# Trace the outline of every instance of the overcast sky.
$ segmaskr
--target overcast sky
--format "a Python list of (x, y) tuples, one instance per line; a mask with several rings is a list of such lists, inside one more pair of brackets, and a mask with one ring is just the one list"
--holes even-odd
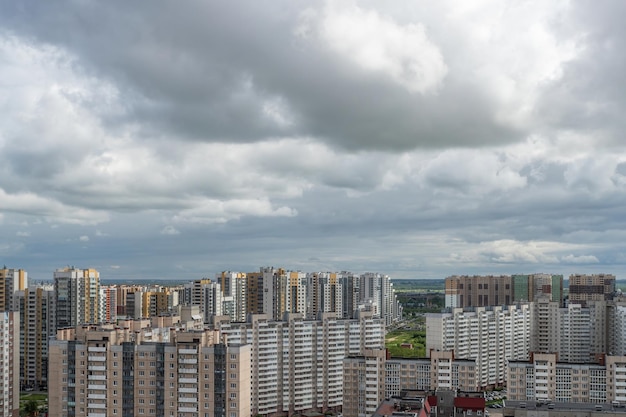
[(102, 278), (197, 279), (224, 270), (255, 271), (261, 266), (279, 266), (294, 270), (380, 272), (395, 278), (441, 278), (453, 274), (608, 272), (622, 279), (626, 256), (626, 33), (624, 1), (414, 1), (183, 1), (8, 0), (0, 3), (0, 264), (27, 270), (31, 279), (51, 279), (54, 269), (68, 265), (98, 268)]

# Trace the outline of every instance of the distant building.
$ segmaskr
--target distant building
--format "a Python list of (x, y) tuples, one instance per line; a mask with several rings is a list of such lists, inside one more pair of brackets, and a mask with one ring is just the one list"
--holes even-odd
[(72, 267), (57, 269), (54, 273), (54, 282), (56, 297), (56, 306), (57, 310), (56, 317), (57, 321), (56, 325), (57, 329), (73, 327), (87, 323), (98, 323), (101, 321), (100, 316), (100, 288), (99, 273), (94, 269), (79, 269)]
[(21, 269), (10, 269), (5, 267), (0, 270), (0, 311), (10, 311), (17, 310), (17, 307), (14, 303), (14, 293), (17, 291), (23, 291), (28, 285), (28, 276), (27, 272)]
[(569, 276), (569, 302), (579, 304), (586, 307), (588, 301), (604, 301), (611, 300), (616, 290), (615, 283), (616, 285), (615, 276), (611, 274), (596, 274), (592, 275), (574, 274)]
[(445, 304), (446, 308), (482, 307), (508, 305), (523, 302), (532, 302), (540, 298), (547, 298), (551, 301), (562, 303), (563, 297), (563, 275), (539, 274), (520, 275), (480, 276), (450, 276), (445, 279)]

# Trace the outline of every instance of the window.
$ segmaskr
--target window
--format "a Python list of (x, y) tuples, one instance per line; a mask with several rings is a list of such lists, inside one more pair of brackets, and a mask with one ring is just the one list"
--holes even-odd
[(230, 369), (235, 369), (237, 368), (237, 364), (235, 363), (231, 363), (230, 365)]

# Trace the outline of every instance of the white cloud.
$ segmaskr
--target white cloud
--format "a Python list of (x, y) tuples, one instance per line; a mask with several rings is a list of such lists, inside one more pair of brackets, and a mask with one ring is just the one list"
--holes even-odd
[(179, 230), (170, 225), (166, 225), (161, 231), (160, 233), (163, 235), (176, 235), (180, 234)]
[(88, 242), (90, 240), (88, 236), (87, 235), (84, 235), (80, 236), (79, 240), (82, 242)]
[(31, 235), (32, 234), (28, 231), (18, 231), (16, 234), (16, 236), (21, 237), (30, 237)]
[(599, 263), (599, 259), (595, 256), (591, 255), (581, 255), (577, 256), (572, 254), (562, 257), (561, 260), (563, 263), (572, 264), (595, 264)]
[(359, 68), (366, 71), (382, 74), (412, 92), (424, 94), (436, 92), (447, 74), (447, 67), (439, 49), (428, 37), (424, 26), (420, 23), (401, 24), (373, 9), (364, 9), (352, 2), (328, 1), (320, 17), (309, 12), (302, 15), (303, 20), (296, 33), (311, 33), (306, 24), (315, 25), (320, 38), (341, 58), (352, 62)]

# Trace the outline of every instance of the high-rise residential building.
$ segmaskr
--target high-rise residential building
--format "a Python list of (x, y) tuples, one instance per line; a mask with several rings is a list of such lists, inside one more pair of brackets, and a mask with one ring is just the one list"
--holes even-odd
[(382, 319), (373, 318), (371, 313), (363, 312), (358, 319), (341, 320), (331, 313), (322, 314), (320, 320), (305, 320), (300, 313), (287, 313), (283, 321), (270, 320), (266, 315), (251, 315), (247, 323), (232, 323), (225, 317), (216, 319), (216, 325), (229, 343), (250, 344), (252, 353), (251, 415), (272, 415), (284, 413), (292, 414), (310, 411), (324, 412), (328, 410), (339, 411), (343, 402), (343, 361), (346, 356), (360, 354), (367, 349), (382, 349), (384, 345), (384, 323)]
[(449, 312), (443, 313), (430, 313), (426, 315), (426, 346), (427, 352), (445, 351), (453, 351), (456, 358), (463, 359), (471, 359), (476, 361), (478, 383), (480, 388), (503, 385), (506, 381), (506, 361), (511, 360), (527, 360), (530, 349), (530, 342), (532, 319), (532, 310), (530, 304), (521, 304), (502, 307), (479, 307), (466, 311), (462, 309), (453, 309)]
[(363, 351), (361, 355), (353, 355), (345, 358), (343, 362), (343, 374), (344, 396), (342, 411), (343, 416), (348, 417), (364, 417), (373, 415), (385, 397), (385, 363), (386, 353), (384, 349), (368, 349)]
[(47, 389), (48, 355), (48, 339), (56, 334), (56, 310), (55, 305), (56, 299), (53, 285), (36, 285), (16, 293), (16, 298), (20, 313), (20, 384), (22, 388)]
[(540, 298), (547, 298), (560, 304), (563, 299), (563, 275), (537, 274), (519, 275), (510, 276), (506, 275), (494, 276), (450, 276), (445, 279), (445, 307), (450, 308), (482, 307), (515, 304), (521, 302), (532, 302)]
[(14, 299), (13, 297), (15, 292), (23, 290), (28, 286), (28, 273), (21, 269), (10, 269), (5, 267), (0, 270), (0, 311), (6, 311), (15, 310), (18, 308), (14, 303)]
[(513, 301), (513, 292), (511, 278), (510, 276), (503, 275), (501, 276), (453, 276), (445, 278), (445, 306), (451, 308), (479, 307), (505, 305), (510, 305)]
[(588, 301), (604, 301), (611, 300), (616, 291), (616, 283), (614, 274), (596, 274), (592, 275), (576, 274), (572, 274), (569, 278), (569, 303), (575, 303), (580, 304), (585, 307)]
[(339, 280), (342, 290), (342, 311), (340, 317), (346, 319), (355, 317), (356, 313), (359, 308), (360, 295), (360, 278), (358, 275), (347, 272), (341, 272)]
[(99, 303), (100, 311), (99, 316), (102, 322), (107, 323), (114, 323), (117, 319), (118, 314), (117, 307), (117, 299), (118, 289), (116, 285), (100, 285), (100, 299)]
[(386, 275), (377, 273), (365, 273), (360, 276), (359, 288), (360, 302), (369, 306), (374, 312), (375, 317), (380, 317), (385, 319), (386, 325), (389, 325), (402, 317), (402, 309), (397, 300), (390, 277)]
[(0, 417), (19, 417), (20, 404), (19, 402), (20, 396), (19, 373), (20, 359), (19, 344), (20, 334), (19, 330), (20, 322), (20, 314), (16, 311), (2, 311), (0, 314)]
[(196, 305), (200, 306), (200, 311), (207, 323), (212, 315), (222, 315), (222, 292), (220, 284), (209, 279), (202, 279), (200, 280), (196, 280), (184, 285), (184, 295), (182, 303), (184, 305)]
[(72, 267), (68, 267), (59, 269), (54, 272), (54, 282), (56, 294), (56, 309), (57, 329), (68, 327), (72, 327), (88, 323), (98, 323), (101, 321), (99, 316), (100, 310), (100, 290), (99, 273), (94, 269), (79, 269)]
[(230, 417), (250, 417), (250, 346), (219, 344), (217, 333), (209, 330), (187, 330), (173, 327), (132, 329), (110, 326), (86, 326), (59, 331), (56, 340), (50, 341), (50, 376), (49, 405), (50, 415), (62, 417), (150, 416), (181, 417), (215, 416)]
[(626, 404), (626, 356), (603, 356), (601, 363), (571, 363), (559, 362), (557, 353), (533, 353), (528, 361), (511, 361), (508, 365), (508, 398), (515, 401), (593, 403), (611, 403), (615, 401), (620, 404)]
[(223, 305), (224, 305), (222, 314), (227, 315), (234, 321), (245, 321), (247, 313), (247, 274), (240, 272), (223, 271), (217, 275), (216, 280), (220, 285), (222, 292)]
[(562, 304), (564, 296), (563, 293), (563, 275), (557, 275), (538, 273), (539, 274), (521, 275), (512, 275), (513, 302), (532, 302), (542, 298), (547, 298), (551, 301)]

